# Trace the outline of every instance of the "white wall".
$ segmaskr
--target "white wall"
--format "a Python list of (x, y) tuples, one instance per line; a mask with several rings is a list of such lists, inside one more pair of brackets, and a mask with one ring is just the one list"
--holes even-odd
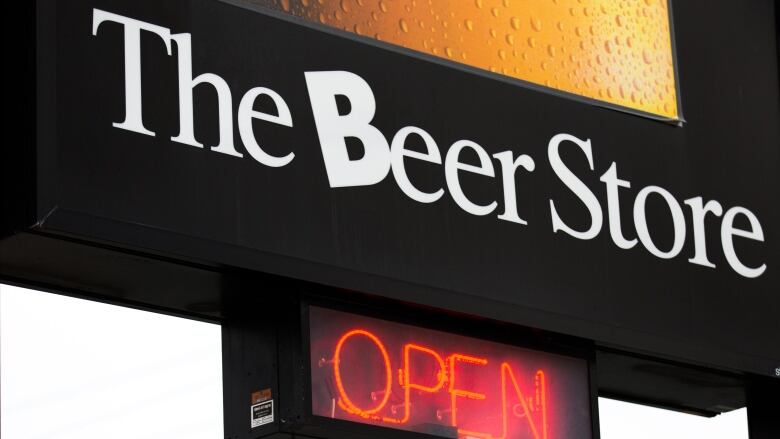
[(0, 435), (4, 439), (52, 438), (69, 439), (222, 438), (221, 343), (219, 326), (120, 307), (0, 285)]

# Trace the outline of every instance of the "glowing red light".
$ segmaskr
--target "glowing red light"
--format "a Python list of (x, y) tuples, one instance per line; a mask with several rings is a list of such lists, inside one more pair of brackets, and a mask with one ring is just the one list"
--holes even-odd
[[(424, 392), (434, 393), (439, 391), (444, 385), (446, 378), (446, 368), (445, 363), (439, 354), (433, 350), (425, 347), (409, 343), (403, 347), (404, 357), (404, 368), (402, 372), (403, 379), (401, 384), (404, 388), (404, 416), (398, 423), (404, 423), (408, 422), (411, 412), (410, 406), (411, 404), (411, 390), (414, 389)], [(439, 368), (436, 385), (432, 386), (427, 386), (411, 382), (410, 353), (415, 351), (427, 354), (436, 360)]]
[(533, 420), (531, 411), (524, 395), (519, 386), (512, 370), (508, 363), (502, 363), (501, 368), (502, 415), (502, 435), (498, 438), (503, 439), (508, 438), (508, 430), (507, 421), (509, 417), (507, 406), (508, 399), (506, 390), (507, 388), (507, 376), (511, 381), (516, 397), (519, 399), (522, 410), (522, 418), (526, 419), (532, 432), (534, 439), (548, 439), (546, 388), (545, 389), (544, 372), (540, 370), (536, 374), (537, 411), (541, 411), (541, 429), (539, 429)]
[(493, 439), (559, 439), (590, 438), (590, 398), (585, 360), (544, 353), (330, 310), (312, 307), (310, 311), (312, 378), (312, 412), (316, 415), (433, 434), (443, 437)]
[[(451, 425), (457, 427), (457, 397), (463, 397), (478, 400), (483, 400), (486, 398), (485, 394), (470, 391), (456, 387), (456, 366), (457, 362), (463, 362), (478, 365), (486, 365), (488, 361), (483, 358), (478, 358), (467, 355), (459, 354), (453, 354), (449, 356), (450, 372), (450, 382), (449, 391), (451, 399), (450, 413), (451, 417)], [(479, 433), (462, 429), (459, 429), (463, 434), (484, 437), (485, 433)]]
[[(368, 331), (360, 329), (355, 329), (346, 333), (340, 338), (336, 344), (333, 360), (333, 367), (334, 375), (339, 395), (338, 405), (344, 410), (350, 413), (366, 418), (380, 418), (373, 415), (383, 409), (387, 402), (391, 394), (391, 389), (392, 373), (389, 356), (384, 346), (378, 337)], [(375, 407), (371, 409), (362, 409), (355, 405), (349, 398), (344, 388), (340, 371), (341, 353), (343, 346), (348, 339), (357, 335), (361, 335), (367, 337), (378, 347), (384, 361), (385, 367), (386, 382), (381, 402)]]

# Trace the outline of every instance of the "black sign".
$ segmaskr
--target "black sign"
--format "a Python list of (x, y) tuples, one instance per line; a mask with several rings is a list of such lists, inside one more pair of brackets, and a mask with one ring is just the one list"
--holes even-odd
[[(736, 41), (709, 47), (700, 32), (685, 29), (692, 20), (728, 21), (728, 11), (676, 2), (679, 83), (687, 123), (677, 126), (606, 109), (368, 39), (311, 24), (267, 10), (212, 0), (145, 2), (114, 0), (44, 2), (41, 14), (53, 17), (40, 43), (52, 56), (40, 60), (38, 219), (52, 230), (185, 258), (291, 276), (597, 340), (601, 344), (727, 369), (773, 375), (780, 362), (778, 211), (778, 99), (776, 70), (754, 67), (774, 55), (775, 47), (760, 24), (745, 30), (739, 41), (756, 39), (749, 50)], [(182, 237), (200, 244), (184, 247), (160, 236)], [(771, 2), (757, 2), (752, 11), (771, 10)]]

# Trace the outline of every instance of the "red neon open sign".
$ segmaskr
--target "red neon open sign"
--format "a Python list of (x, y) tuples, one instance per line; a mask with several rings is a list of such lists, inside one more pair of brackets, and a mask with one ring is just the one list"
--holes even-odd
[(587, 362), (582, 359), (535, 351), (311, 306), (310, 311), (312, 406), (313, 415), (455, 438), (505, 439), (591, 439), (591, 412)]

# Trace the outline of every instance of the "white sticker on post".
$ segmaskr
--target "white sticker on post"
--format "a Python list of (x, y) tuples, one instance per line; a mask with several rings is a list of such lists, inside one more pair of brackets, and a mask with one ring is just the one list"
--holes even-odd
[(262, 390), (253, 392), (251, 395), (250, 415), (251, 429), (274, 422), (272, 390), (268, 388)]
[(273, 400), (269, 400), (251, 406), (251, 428), (259, 427), (273, 422), (274, 418), (273, 409)]

